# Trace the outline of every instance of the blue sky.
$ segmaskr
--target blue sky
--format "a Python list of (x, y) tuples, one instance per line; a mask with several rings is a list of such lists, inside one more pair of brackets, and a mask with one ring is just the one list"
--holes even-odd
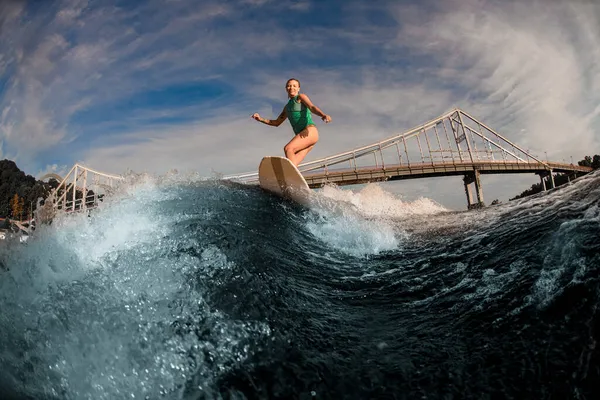
[[(458, 106), (531, 152), (557, 160), (581, 159), (583, 155), (600, 153), (599, 119), (600, 103), (600, 6), (591, 1), (516, 1), (482, 0), (400, 1), (150, 0), (145, 2), (105, 0), (68, 0), (47, 2), (0, 1), (0, 158), (12, 159), (29, 174), (39, 175), (47, 171), (65, 172), (76, 161), (102, 171), (120, 173), (127, 171), (162, 173), (174, 168), (209, 176), (215, 171), (227, 174), (254, 170), (263, 155), (279, 155), (292, 134), (287, 123), (276, 129), (252, 121), (249, 117), (255, 111), (266, 117), (276, 117), (286, 101), (285, 82), (291, 76), (299, 78), (304, 92), (334, 120), (330, 125), (319, 124), (321, 140), (306, 161), (362, 146), (399, 133)], [(538, 181), (534, 176), (486, 177), (484, 181), (507, 189), (510, 197)], [(403, 191), (434, 196), (431, 184), (421, 180), (403, 184)], [(465, 202), (456, 180), (435, 182), (436, 191), (445, 187)], [(486, 198), (500, 197), (492, 192)]]

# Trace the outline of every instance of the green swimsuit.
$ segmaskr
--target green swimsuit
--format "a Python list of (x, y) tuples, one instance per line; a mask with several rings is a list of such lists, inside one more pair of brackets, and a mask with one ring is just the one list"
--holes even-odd
[(297, 100), (299, 96), (295, 96), (289, 100), (286, 106), (286, 113), (287, 117), (290, 122), (292, 127), (295, 134), (297, 134), (303, 130), (308, 126), (316, 124), (312, 121), (311, 112), (305, 105)]

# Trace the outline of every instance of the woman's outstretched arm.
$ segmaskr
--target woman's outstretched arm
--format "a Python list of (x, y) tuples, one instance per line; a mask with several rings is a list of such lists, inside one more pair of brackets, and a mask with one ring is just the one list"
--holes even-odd
[(306, 107), (310, 109), (311, 112), (317, 115), (322, 118), (322, 120), (328, 123), (332, 120), (330, 116), (326, 114), (310, 101), (309, 97), (305, 94), (303, 93), (298, 96), (298, 97), (302, 103), (304, 103)]
[(251, 117), (257, 121), (261, 122), (268, 125), (277, 127), (281, 125), (285, 120), (287, 117), (285, 107), (283, 110), (277, 118), (277, 119), (273, 120), (265, 119), (267, 118), (262, 118), (258, 113), (254, 113)]

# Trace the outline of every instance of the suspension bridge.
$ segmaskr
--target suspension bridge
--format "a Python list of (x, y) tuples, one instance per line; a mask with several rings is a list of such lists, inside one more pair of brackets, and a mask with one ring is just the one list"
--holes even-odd
[[(312, 189), (329, 184), (341, 186), (387, 181), (445, 176), (462, 175), (468, 208), (484, 206), (483, 191), (480, 176), (486, 174), (532, 173), (539, 174), (544, 190), (546, 190), (545, 178), (549, 177), (550, 186), (554, 187), (553, 173), (577, 174), (591, 172), (591, 168), (570, 164), (544, 160), (519, 147), (467, 113), (457, 108), (437, 118), (403, 133), (372, 144), (302, 164), (299, 169)], [(53, 178), (60, 182), (40, 211), (50, 219), (59, 211), (69, 212), (86, 210), (97, 207), (103, 196), (110, 194), (123, 177), (100, 172), (76, 163), (64, 178), (55, 174), (46, 174), (41, 180)], [(234, 180), (250, 184), (258, 182), (258, 172), (222, 177), (227, 180)]]
[[(305, 163), (298, 166), (300, 171), (311, 188), (318, 188), (328, 184), (341, 186), (386, 181), (444, 176), (463, 175), (463, 179), (468, 209), (484, 206), (483, 191), (480, 176), (486, 174), (532, 173), (539, 174), (544, 190), (547, 190), (544, 178), (549, 177), (550, 186), (554, 187), (554, 173), (574, 174), (591, 172), (592, 168), (565, 163), (542, 160), (499, 134), (489, 127), (460, 109), (457, 108), (437, 118), (403, 133), (366, 146)], [(228, 176), (224, 178), (249, 183), (258, 182), (257, 172), (243, 174)]]

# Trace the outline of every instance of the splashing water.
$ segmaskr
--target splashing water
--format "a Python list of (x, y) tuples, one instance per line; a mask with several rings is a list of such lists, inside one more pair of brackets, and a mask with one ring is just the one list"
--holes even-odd
[(475, 398), (594, 398), (599, 377), (597, 352), (599, 289), (596, 281), (600, 264), (600, 177), (593, 173), (560, 190), (475, 212), (450, 212), (426, 198), (409, 203), (373, 184), (356, 193), (327, 186), (316, 194), (309, 209), (284, 201), (254, 187), (188, 177), (131, 177), (121, 192), (90, 213), (66, 216), (38, 229), (27, 243), (0, 244), (0, 359), (0, 397), (61, 399), (170, 398)]

